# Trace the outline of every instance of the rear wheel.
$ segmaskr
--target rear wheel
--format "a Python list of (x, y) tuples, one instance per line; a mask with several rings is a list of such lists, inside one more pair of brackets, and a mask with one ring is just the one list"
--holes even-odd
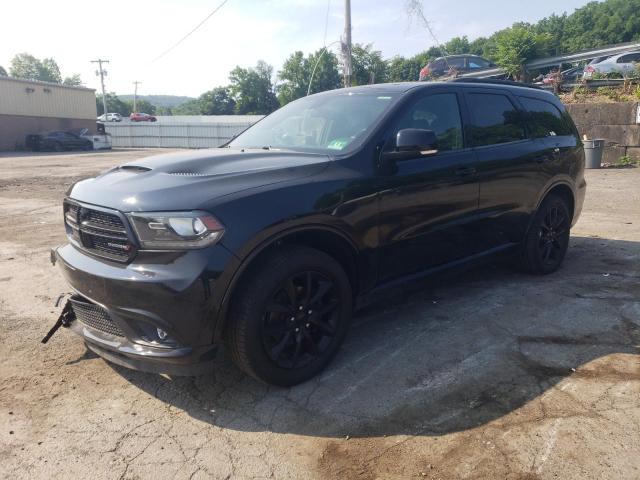
[(520, 261), (524, 270), (536, 274), (547, 274), (556, 271), (560, 266), (565, 256), (569, 243), (571, 220), (570, 211), (566, 201), (563, 197), (555, 194), (550, 194), (544, 200), (534, 218), (523, 244)]
[(346, 333), (351, 316), (352, 304), (351, 288), (344, 270), (333, 258), (322, 252), (310, 248), (295, 246), (277, 251), (263, 260), (248, 273), (235, 294), (229, 314), (229, 324), (225, 333), (226, 343), (234, 362), (247, 373), (267, 383), (284, 386), (295, 385), (311, 378), (321, 371), (335, 355)]

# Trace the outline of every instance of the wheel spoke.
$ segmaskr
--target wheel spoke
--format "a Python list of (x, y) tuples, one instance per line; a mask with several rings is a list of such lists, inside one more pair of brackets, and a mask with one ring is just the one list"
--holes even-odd
[(286, 283), (285, 286), (285, 290), (290, 301), (293, 306), (297, 303), (297, 294), (296, 287), (293, 281), (293, 278), (289, 278)]
[(266, 311), (271, 313), (286, 314), (292, 314), (293, 310), (292, 306), (281, 303), (273, 303), (269, 305), (268, 305), (266, 309)]
[(291, 360), (292, 364), (292, 368), (296, 366), (302, 349), (303, 337), (301, 333), (298, 333), (295, 340), (296, 342), (294, 353)]
[(309, 305), (311, 297), (312, 285), (312, 272), (308, 271), (307, 273), (306, 271), (305, 286), (305, 294), (304, 303), (305, 305)]
[(327, 336), (331, 337), (335, 335), (335, 330), (331, 325), (316, 318), (310, 318), (308, 322), (317, 327)]
[(292, 337), (292, 332), (290, 331), (285, 334), (285, 335), (280, 342), (277, 343), (271, 350), (272, 358), (277, 359), (279, 358), (283, 351), (290, 342), (290, 340)]
[(320, 355), (320, 352), (316, 343), (308, 330), (304, 330), (304, 337), (308, 346), (308, 350), (311, 355), (316, 356)]
[(552, 244), (551, 243), (547, 243), (543, 251), (542, 259), (545, 264), (549, 259), (551, 252), (552, 248)]
[(264, 326), (264, 334), (268, 336), (274, 337), (278, 337), (283, 335), (289, 331), (291, 327), (287, 325), (286, 321), (280, 321), (278, 322), (274, 322)]
[(314, 295), (309, 299), (309, 305), (314, 305), (318, 303), (331, 289), (333, 285), (330, 281), (318, 281), (318, 288)]
[(316, 313), (321, 316), (324, 315), (333, 311), (338, 307), (339, 303), (337, 300), (331, 300), (331, 301), (323, 305), (316, 310)]

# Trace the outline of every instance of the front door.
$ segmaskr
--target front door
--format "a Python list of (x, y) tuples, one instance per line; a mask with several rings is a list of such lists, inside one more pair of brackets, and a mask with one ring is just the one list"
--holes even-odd
[(421, 94), (411, 101), (392, 123), (389, 138), (394, 139), (397, 131), (407, 128), (418, 128), (434, 131), (438, 140), (437, 153), (398, 161), (385, 166), (389, 172), (383, 180), (383, 187), (379, 197), (380, 219), (379, 223), (380, 257), (379, 281), (383, 283), (405, 275), (412, 274), (468, 256), (473, 238), (473, 223), (478, 204), (479, 188), (475, 166), (474, 151), (465, 147), (459, 94), (451, 89), (441, 90), (430, 89), (428, 94)]

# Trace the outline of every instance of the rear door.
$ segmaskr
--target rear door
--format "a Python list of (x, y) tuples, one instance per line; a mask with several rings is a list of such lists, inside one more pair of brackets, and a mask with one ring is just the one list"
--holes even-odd
[(524, 113), (515, 97), (507, 89), (491, 88), (470, 88), (466, 90), (465, 97), (471, 118), (467, 131), (467, 137), (475, 152), (480, 185), (479, 202), (479, 226), (476, 239), (476, 248), (483, 250), (507, 246), (521, 241), (523, 237), (540, 191), (546, 182), (541, 166), (553, 149), (542, 139), (529, 138), (526, 131)]
[(387, 136), (392, 139), (400, 129), (417, 128), (434, 131), (438, 139), (438, 150), (436, 154), (397, 161), (389, 166), (393, 172), (384, 178), (379, 197), (380, 213), (379, 230), (381, 249), (379, 281), (383, 282), (444, 264), (467, 256), (473, 241), (473, 223), (478, 201), (478, 183), (474, 165), (475, 159), (473, 151), (465, 146), (463, 135), (463, 117), (461, 109), (461, 93), (454, 88), (442, 89), (429, 88), (427, 92), (418, 94), (392, 122)]

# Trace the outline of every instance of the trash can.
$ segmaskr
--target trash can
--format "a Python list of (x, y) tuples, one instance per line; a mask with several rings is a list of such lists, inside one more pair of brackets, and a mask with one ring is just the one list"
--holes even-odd
[(589, 169), (599, 169), (601, 165), (604, 147), (604, 139), (594, 139), (592, 140), (584, 140), (583, 142), (585, 153), (585, 167)]

